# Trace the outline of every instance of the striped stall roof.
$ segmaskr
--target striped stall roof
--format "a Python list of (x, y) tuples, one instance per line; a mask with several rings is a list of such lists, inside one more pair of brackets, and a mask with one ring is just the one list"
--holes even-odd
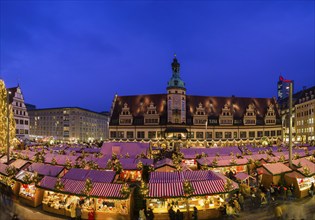
[(101, 169), (106, 169), (107, 163), (110, 158), (111, 160), (111, 156), (104, 156), (101, 158), (97, 158), (96, 162)]
[(196, 181), (212, 180), (216, 180), (221, 179), (211, 171), (207, 171), (199, 170), (197, 171), (191, 171), (181, 172), (182, 178), (183, 180)]
[(32, 172), (36, 172), (41, 175), (50, 176), (58, 176), (58, 174), (65, 168), (61, 166), (55, 166), (47, 164), (39, 163), (34, 163), (28, 167), (27, 170)]
[(162, 197), (180, 197), (184, 195), (183, 187), (183, 183), (181, 182), (174, 182), (170, 183), (150, 183), (148, 184), (149, 190), (149, 197), (161, 198)]
[(166, 183), (181, 182), (182, 180), (181, 176), (180, 176), (179, 172), (151, 172), (150, 177), (149, 183)]
[(112, 198), (120, 198), (125, 197), (120, 193), (121, 187), (122, 189), (122, 184), (101, 183), (100, 183), (93, 183), (93, 187), (90, 193), (91, 196), (101, 197)]
[(85, 180), (88, 178), (89, 178), (93, 181), (91, 182), (102, 182), (109, 183), (113, 181), (116, 174), (114, 171), (107, 171), (93, 170), (89, 170), (77, 168), (72, 168), (65, 174), (63, 178), (65, 179), (80, 180)]
[[(40, 181), (39, 186), (46, 189), (54, 189), (55, 183), (56, 185), (57, 178), (55, 177), (46, 176)], [(62, 182), (64, 183), (65, 180), (61, 179)]]
[(91, 182), (107, 183), (111, 183), (114, 179), (116, 175), (116, 172), (114, 171), (106, 171), (94, 170), (90, 170), (90, 171), (87, 176), (89, 178), (93, 181)]
[(64, 179), (64, 187), (63, 191), (68, 192), (74, 194), (82, 194), (82, 192), (84, 189), (85, 185), (85, 181), (74, 180), (68, 179)]
[(57, 155), (55, 158), (57, 162), (57, 164), (63, 165), (66, 164), (67, 159), (69, 159), (72, 164), (76, 163), (75, 162), (78, 158), (78, 156), (62, 155)]
[(207, 195), (220, 193), (225, 192), (225, 188), (224, 187), (225, 183), (224, 180), (220, 179), (216, 179), (218, 180), (213, 180), (201, 181), (191, 182), (192, 187), (194, 188), (194, 192), (193, 195)]
[(79, 180), (84, 180), (86, 179), (89, 172), (89, 170), (82, 169), (78, 168), (72, 168), (62, 177), (66, 179)]

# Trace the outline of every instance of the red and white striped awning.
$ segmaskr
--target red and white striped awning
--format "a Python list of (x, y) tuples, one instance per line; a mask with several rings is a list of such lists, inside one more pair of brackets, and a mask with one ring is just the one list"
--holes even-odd
[(197, 171), (189, 171), (181, 172), (183, 181), (184, 180), (195, 181), (213, 180), (221, 179), (211, 171), (207, 171), (199, 170)]
[(63, 192), (64, 191), (67, 192), (74, 194), (83, 194), (82, 192), (84, 189), (85, 185), (85, 181), (72, 180), (70, 179), (65, 179)]
[(122, 188), (123, 185), (121, 184), (102, 183), (93, 183), (93, 188), (91, 192), (90, 193), (91, 196), (101, 197), (112, 198), (122, 198), (123, 196), (120, 192)]
[(191, 182), (191, 184), (194, 189), (193, 195), (208, 195), (221, 193), (225, 192), (224, 184), (225, 186), (224, 180), (220, 179), (216, 180), (200, 181), (195, 182)]
[(183, 183), (181, 182), (175, 182), (171, 183), (150, 183), (148, 184), (149, 190), (149, 197), (182, 197), (184, 194), (183, 187)]
[(149, 182), (152, 183), (166, 183), (177, 182), (181, 182), (182, 180), (182, 179), (179, 172), (151, 172), (150, 178)]
[[(104, 183), (98, 183), (94, 182), (96, 183), (92, 183), (92, 189), (90, 193), (91, 196), (99, 197), (114, 198), (122, 198), (124, 197), (120, 192), (123, 185), (122, 184)], [(64, 189), (61, 191), (73, 194), (82, 195), (82, 191), (84, 190), (85, 185), (85, 181), (66, 179), (61, 178), (61, 181), (64, 185)], [(52, 190), (53, 190), (57, 180), (57, 178), (47, 176), (42, 179), (40, 183), (40, 187), (45, 189)]]

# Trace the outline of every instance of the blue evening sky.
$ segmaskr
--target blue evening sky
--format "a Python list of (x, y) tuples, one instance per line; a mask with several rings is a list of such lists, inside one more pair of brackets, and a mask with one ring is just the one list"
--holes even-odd
[(276, 96), (276, 84), (280, 74), (295, 81), (295, 91), (301, 90), (303, 86), (315, 86), (314, 13), (314, 1), (145, 1), (5, 1), (0, 2), (1, 9), (0, 50), (0, 77), (4, 79), (7, 86), (12, 87), (20, 83), (26, 102), (34, 104), (39, 108), (69, 106), (76, 106), (96, 111), (109, 110), (115, 93), (119, 95), (153, 94), (166, 93), (167, 82), (171, 76), (171, 63), (175, 52), (181, 65), (181, 76), (187, 86), (187, 94), (216, 96), (269, 97)]

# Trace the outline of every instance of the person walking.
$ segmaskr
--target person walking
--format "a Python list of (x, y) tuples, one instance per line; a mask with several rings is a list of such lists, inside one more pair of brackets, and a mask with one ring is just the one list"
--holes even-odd
[(241, 210), (245, 211), (244, 210), (244, 204), (245, 200), (244, 202), (244, 197), (240, 192), (238, 195), (238, 201), (241, 207)]
[(194, 207), (193, 210), (194, 208), (193, 214), (192, 217), (193, 215), (193, 220), (198, 220), (198, 210), (194, 205)]
[(146, 220), (146, 216), (144, 210), (144, 208), (142, 208), (139, 212), (139, 220)]
[(314, 193), (314, 183), (312, 183), (310, 188), (309, 191), (310, 196), (313, 197)]
[(70, 216), (72, 220), (75, 220), (76, 218), (76, 205), (73, 203), (71, 203), (70, 206)]
[(76, 218), (77, 220), (81, 220), (81, 217), (82, 213), (81, 208), (79, 203), (77, 203), (75, 211), (76, 213)]
[(154, 214), (152, 209), (150, 207), (149, 210), (147, 212), (147, 220), (153, 220), (154, 218)]
[(90, 208), (88, 214), (88, 220), (95, 220), (95, 213), (93, 208)]

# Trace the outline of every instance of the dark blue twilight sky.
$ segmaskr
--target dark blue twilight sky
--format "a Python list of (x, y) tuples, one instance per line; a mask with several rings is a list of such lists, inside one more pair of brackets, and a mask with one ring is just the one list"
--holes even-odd
[(146, 1), (5, 1), (1, 0), (1, 22), (0, 75), (9, 87), (16, 86), (19, 81), (22, 88), (26, 102), (35, 104), (38, 108), (68, 106), (77, 106), (97, 111), (109, 110), (115, 93), (127, 95), (165, 93), (167, 82), (172, 74), (170, 65), (175, 52), (181, 65), (181, 75), (186, 84), (188, 94), (197, 95), (222, 96), (269, 97), (276, 96), (276, 84), (280, 74), (295, 81), (295, 89), (299, 90), (304, 86), (309, 87), (315, 85), (314, 47), (314, 1)]

